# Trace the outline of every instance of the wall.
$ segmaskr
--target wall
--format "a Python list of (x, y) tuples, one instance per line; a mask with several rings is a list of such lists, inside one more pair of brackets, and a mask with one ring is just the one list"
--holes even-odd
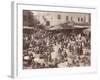
[[(85, 24), (85, 23), (88, 23), (89, 25), (90, 21), (89, 21), (90, 14), (89, 13), (79, 13), (80, 12), (72, 13), (72, 12), (47, 12), (47, 11), (32, 11), (32, 12), (37, 18), (40, 21), (40, 24), (42, 24), (45, 25), (46, 24), (46, 21), (50, 21), (50, 26), (56, 26), (56, 25), (63, 24), (63, 23), (66, 23), (68, 21), (72, 22), (72, 21), (76, 23), (80, 23), (80, 24), (82, 23)], [(68, 17), (68, 20), (66, 20), (66, 15)], [(58, 19), (58, 15), (60, 16), (60, 19)], [(80, 21), (78, 21), (78, 18), (80, 18)], [(81, 21), (81, 18), (83, 19), (83, 21)], [(44, 18), (46, 18), (44, 19)], [(45, 19), (47, 19), (45, 20)], [(71, 19), (72, 18), (72, 19)]]

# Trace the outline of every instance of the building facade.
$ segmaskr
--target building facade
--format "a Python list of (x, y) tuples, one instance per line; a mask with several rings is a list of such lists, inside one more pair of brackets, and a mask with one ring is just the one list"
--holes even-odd
[(85, 25), (83, 26), (87, 25), (90, 26), (91, 22), (91, 16), (90, 18), (91, 14), (89, 13), (84, 13), (70, 12), (54, 12), (40, 11), (32, 11), (32, 12), (35, 16), (36, 18), (40, 23), (41, 24), (48, 26), (56, 26), (60, 24), (63, 24), (69, 22), (73, 22), (77, 25)]

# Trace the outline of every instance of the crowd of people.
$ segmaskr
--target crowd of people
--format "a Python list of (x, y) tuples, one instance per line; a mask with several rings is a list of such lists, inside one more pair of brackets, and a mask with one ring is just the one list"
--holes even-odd
[[(58, 30), (51, 31), (43, 30), (38, 30), (37, 32), (30, 35), (24, 35), (23, 40), (23, 64), (24, 68), (28, 68), (29, 67), (33, 69), (38, 68), (56, 68), (63, 67), (61, 68), (68, 67), (73, 67), (90, 66), (91, 64), (91, 47), (90, 40), (91, 42), (91, 37), (86, 34), (82, 33), (84, 32), (78, 33), (74, 31), (70, 32), (67, 30), (61, 31), (63, 30), (58, 31)], [(28, 65), (26, 66), (24, 62), (25, 62), (25, 58), (24, 60), (25, 55), (28, 55), (29, 57), (28, 61)]]

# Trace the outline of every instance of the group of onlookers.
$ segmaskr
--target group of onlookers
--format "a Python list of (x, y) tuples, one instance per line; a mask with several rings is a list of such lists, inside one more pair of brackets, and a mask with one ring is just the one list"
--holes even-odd
[[(59, 67), (67, 67), (84, 66), (89, 66), (90, 64), (90, 59), (91, 55), (90, 48), (91, 48), (90, 41), (91, 40), (90, 37), (89, 37), (85, 34), (81, 33), (71, 32), (70, 33), (66, 31), (62, 32), (64, 31), (57, 32), (47, 31), (42, 31), (38, 32), (39, 34), (38, 36), (37, 33), (33, 33), (31, 36), (24, 36), (23, 43), (24, 51), (27, 51), (22, 53), (24, 54), (22, 55), (28, 54), (26, 55), (30, 56), (28, 60), (30, 59), (30, 61), (28, 63), (27, 67), (30, 66), (34, 69), (35, 68), (49, 68), (56, 67), (54, 68)], [(23, 61), (25, 61), (24, 59), (23, 57)], [(30, 40), (29, 38), (30, 37)]]

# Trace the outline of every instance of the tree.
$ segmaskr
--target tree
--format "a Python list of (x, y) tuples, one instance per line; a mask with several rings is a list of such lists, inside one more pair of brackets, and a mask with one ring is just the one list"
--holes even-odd
[(31, 27), (37, 24), (38, 22), (38, 21), (35, 17), (33, 13), (29, 10), (23, 10), (23, 26), (27, 26)]

